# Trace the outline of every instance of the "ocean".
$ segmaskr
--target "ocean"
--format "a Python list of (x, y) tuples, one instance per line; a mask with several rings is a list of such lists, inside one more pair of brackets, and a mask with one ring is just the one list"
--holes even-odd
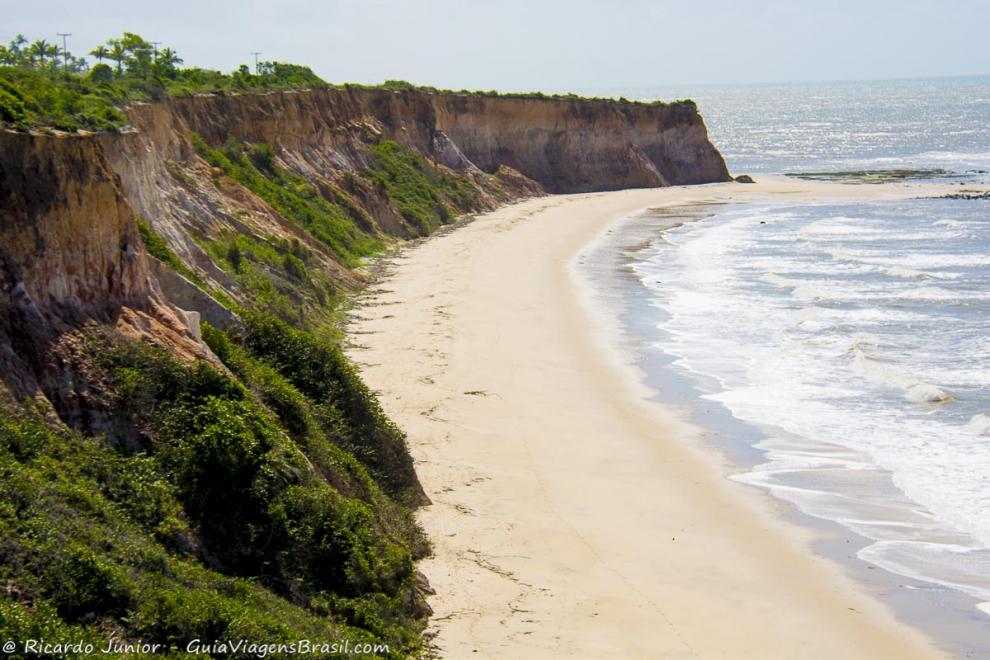
[[(717, 408), (728, 421), (712, 441), (739, 457), (738, 438), (746, 438), (749, 450), (731, 479), (763, 489), (794, 505), (801, 513), (842, 526), (860, 538), (855, 561), (884, 569), (938, 606), (948, 592), (969, 598), (974, 622), (985, 635), (990, 612), (990, 199), (917, 199), (905, 201), (717, 206), (675, 226), (648, 212), (620, 223), (589, 260), (589, 278), (624, 288), (622, 321), (644, 369), (674, 370), (690, 392), (677, 401), (700, 411)], [(832, 172), (855, 171), (858, 179), (942, 180), (960, 189), (990, 181), (990, 76), (950, 79), (588, 91), (634, 99), (691, 97), (697, 101), (713, 139), (734, 174), (803, 173), (827, 179)]]

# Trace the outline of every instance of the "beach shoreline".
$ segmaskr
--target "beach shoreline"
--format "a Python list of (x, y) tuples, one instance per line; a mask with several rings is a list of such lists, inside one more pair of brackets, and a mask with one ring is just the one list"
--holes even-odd
[(379, 286), (360, 301), (353, 314), (350, 355), (392, 419), (406, 431), (421, 480), (433, 502), (419, 517), (434, 546), (434, 555), (419, 564), (437, 592), (430, 632), (440, 656), (479, 657), (714, 657), (937, 657), (942, 654), (926, 636), (902, 623), (833, 564), (808, 549), (819, 537), (785, 522), (764, 497), (726, 479), (726, 463), (677, 412), (652, 400), (654, 393), (609, 339), (614, 329), (590, 304), (574, 273), (574, 259), (618, 219), (643, 208), (727, 202), (903, 198), (948, 193), (952, 186), (912, 184), (871, 186), (818, 183), (763, 176), (756, 185), (724, 184), (536, 198), (481, 216), (457, 230), (402, 251)]
[[(766, 488), (738, 479), (765, 465), (769, 459), (763, 443), (786, 432), (777, 427), (767, 427), (737, 418), (728, 407), (708, 395), (724, 390), (724, 384), (686, 368), (666, 346), (672, 337), (663, 325), (671, 317), (657, 308), (656, 293), (636, 267), (659, 249), (666, 233), (680, 231), (683, 224), (709, 221), (721, 225), (725, 216), (741, 212), (757, 214), (767, 207), (747, 204), (727, 204), (651, 209), (614, 223), (605, 234), (579, 254), (578, 274), (593, 292), (595, 306), (607, 310), (608, 317), (616, 320), (608, 343), (619, 347), (625, 359), (636, 366), (658, 403), (676, 409), (685, 419), (704, 429), (704, 442), (722, 455), (731, 479), (773, 500), (769, 503), (785, 521), (811, 531), (815, 538), (810, 547), (815, 553), (840, 565), (859, 587), (891, 607), (898, 619), (929, 634), (951, 657), (983, 657), (990, 652), (987, 634), (990, 630), (990, 620), (980, 612), (980, 599), (949, 587), (889, 570), (861, 557), (860, 551), (876, 542), (831, 518), (824, 518), (802, 509), (798, 504)], [(793, 482), (795, 486), (816, 490), (819, 486), (811, 475)]]

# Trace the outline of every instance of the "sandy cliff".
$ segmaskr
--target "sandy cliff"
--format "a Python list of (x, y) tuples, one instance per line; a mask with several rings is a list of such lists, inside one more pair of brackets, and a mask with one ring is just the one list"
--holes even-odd
[(98, 141), (82, 136), (50, 137), (0, 132), (0, 286), (0, 374), (14, 397), (37, 396), (40, 400), (71, 397), (72, 386), (67, 366), (58, 354), (58, 344), (64, 334), (89, 322), (115, 327), (126, 334), (153, 336), (184, 356), (198, 357), (206, 354), (189, 333), (184, 316), (166, 302), (150, 269), (134, 217), (118, 176), (112, 170)]
[(128, 113), (137, 133), (105, 139), (106, 151), (136, 210), (162, 231), (182, 256), (192, 258), (197, 251), (177, 228), (167, 218), (204, 225), (216, 224), (225, 207), (200, 191), (183, 190), (174, 169), (197, 161), (188, 136), (194, 132), (215, 148), (231, 139), (272, 145), (284, 165), (313, 182), (348, 198), (367, 212), (379, 232), (404, 238), (420, 233), (362, 176), (370, 162), (366, 146), (388, 139), (401, 143), (430, 161), (470, 179), (483, 192), (470, 207), (455, 209), (461, 212), (491, 210), (501, 202), (545, 192), (562, 193), (726, 181), (729, 176), (722, 157), (708, 140), (706, 128), (693, 102), (649, 105), (600, 100), (524, 98), (356, 89), (184, 98), (133, 107)]
[(159, 105), (135, 109), (131, 114), (136, 126), (147, 127), (150, 120), (160, 124), (164, 110), (215, 145), (232, 135), (251, 142), (264, 142), (288, 151), (319, 174), (362, 166), (364, 159), (361, 144), (383, 138), (396, 140), (455, 170), (495, 172), (504, 165), (539, 183), (547, 192), (562, 193), (724, 181), (729, 179), (723, 158), (708, 140), (706, 128), (692, 101), (651, 105), (595, 99), (553, 99), (355, 89), (340, 89), (312, 92), (177, 99)]
[[(158, 334), (186, 354), (195, 354), (196, 329), (183, 330), (188, 318), (166, 300), (137, 231), (135, 217), (141, 217), (209, 290), (246, 303), (249, 293), (204, 247), (219, 236), (249, 235), (265, 241), (299, 241), (338, 290), (354, 289), (362, 278), (330, 248), (256, 194), (208, 164), (196, 153), (191, 136), (196, 135), (215, 150), (228, 143), (271, 145), (280, 167), (301, 177), (330, 202), (348, 210), (364, 233), (379, 239), (415, 237), (424, 233), (388, 190), (372, 180), (370, 146), (389, 140), (399, 143), (438, 176), (467, 187), (471, 194), (442, 200), (452, 214), (483, 211), (521, 197), (552, 193), (723, 181), (729, 176), (721, 156), (708, 140), (705, 125), (692, 102), (650, 105), (601, 100), (506, 97), (347, 88), (254, 95), (178, 98), (129, 108), (133, 131), (95, 136), (65, 136), (0, 133), (0, 194), (3, 204), (0, 250), (2, 264), (5, 373), (19, 395), (35, 390), (34, 376), (44, 370), (46, 345), (67, 329), (89, 321), (118, 325), (122, 317), (139, 334), (168, 328)], [(183, 305), (197, 295), (182, 295)]]
[[(355, 232), (379, 241), (420, 236), (432, 228), (415, 221), (396, 194), (373, 175), (372, 146), (393, 140), (427, 177), (448, 186), (434, 200), (442, 222), (456, 214), (488, 210), (521, 197), (553, 193), (723, 181), (729, 178), (723, 159), (708, 140), (705, 125), (692, 102), (647, 105), (615, 101), (492, 96), (345, 88), (328, 90), (179, 98), (131, 107), (128, 112), (133, 128), (121, 134), (56, 136), (0, 132), (0, 194), (3, 216), (0, 225), (4, 376), (14, 395), (38, 394), (38, 382), (51, 398), (72, 389), (65, 376), (68, 367), (52, 367), (51, 348), (65, 332), (90, 321), (152, 338), (188, 357), (200, 355), (195, 319), (176, 307), (210, 299), (194, 286), (238, 303), (250, 303), (252, 294), (210, 246), (245, 235), (266, 246), (298, 244), (309, 268), (328, 279), (327, 297), (355, 288), (363, 277), (332, 247), (249, 186), (206, 162), (192, 141), (197, 134), (208, 147), (271, 145), (277, 167), (295, 177), (345, 216)], [(155, 274), (163, 267), (145, 252), (135, 219), (142, 218), (186, 267), (184, 275), (197, 281), (169, 278), (166, 296)], [(324, 292), (304, 291), (297, 280), (269, 264), (258, 265), (274, 291), (299, 308), (324, 306)], [(204, 303), (194, 310), (217, 318), (216, 309)]]

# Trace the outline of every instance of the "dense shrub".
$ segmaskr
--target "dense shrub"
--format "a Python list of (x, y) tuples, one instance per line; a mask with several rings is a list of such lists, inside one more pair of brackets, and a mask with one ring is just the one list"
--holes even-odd
[(244, 327), (239, 334), (244, 346), (261, 361), (273, 368), (312, 402), (315, 414), (321, 426), (337, 444), (364, 464), (388, 493), (413, 502), (420, 498), (419, 487), (402, 433), (385, 415), (377, 402), (338, 347), (322, 341), (310, 333), (294, 328), (279, 319), (261, 313), (245, 313)]
[[(382, 629), (388, 637), (350, 626), (343, 621), (351, 617), (342, 604), (339, 613), (331, 613), (325, 606), (328, 596), (322, 596), (317, 610), (297, 605), (252, 581), (224, 575), (204, 567), (194, 554), (165, 548), (150, 530), (157, 529), (164, 517), (184, 517), (176, 497), (151, 456), (126, 455), (98, 440), (72, 432), (51, 430), (34, 414), (0, 411), (0, 581), (5, 586), (0, 597), (0, 639), (83, 640), (102, 646), (108, 637), (183, 644), (194, 638), (208, 639), (245, 637), (267, 641), (289, 641), (302, 638), (391, 641), (400, 656), (412, 649), (411, 631)], [(281, 561), (284, 544), (272, 552), (273, 562)], [(291, 507), (291, 490), (278, 499)], [(136, 474), (138, 485), (124, 485)], [(357, 524), (357, 534), (371, 535)], [(357, 565), (367, 561), (358, 555)]]
[(84, 77), (47, 71), (7, 67), (0, 67), (0, 118), (21, 128), (44, 126), (70, 131), (81, 129), (103, 131), (115, 129), (126, 124), (122, 113), (114, 107), (117, 97), (115, 92)]

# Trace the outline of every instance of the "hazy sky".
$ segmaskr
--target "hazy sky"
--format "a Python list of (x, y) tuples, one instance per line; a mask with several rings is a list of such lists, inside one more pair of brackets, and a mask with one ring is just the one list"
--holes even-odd
[(78, 54), (127, 29), (175, 48), (187, 63), (226, 70), (252, 60), (251, 51), (262, 51), (262, 58), (305, 63), (328, 81), (378, 82), (393, 77), (441, 87), (553, 91), (621, 86), (850, 79), (989, 74), (990, 0), (625, 0), (602, 1), (580, 0), (326, 0), (322, 1), (186, 0), (126, 1), (0, 0), (0, 38), (4, 43), (17, 33), (54, 40), (56, 32), (71, 32), (69, 50)]

